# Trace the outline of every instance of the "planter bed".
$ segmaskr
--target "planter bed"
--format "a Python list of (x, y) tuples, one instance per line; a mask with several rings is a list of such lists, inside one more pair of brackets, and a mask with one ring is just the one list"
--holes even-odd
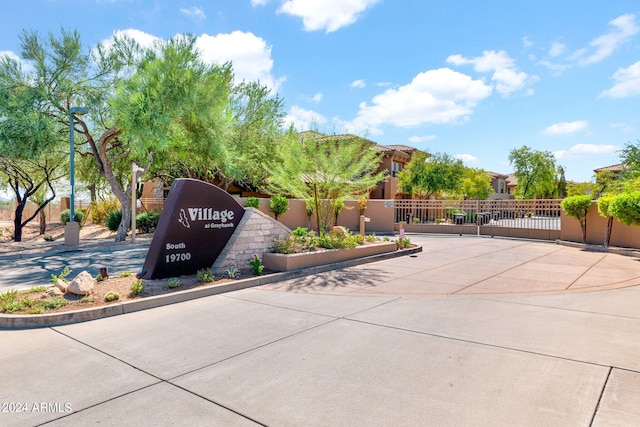
[(267, 253), (263, 253), (263, 263), (267, 269), (278, 272), (295, 270), (339, 262), (390, 252), (396, 251), (397, 247), (395, 242), (382, 242), (378, 243), (366, 244), (350, 249), (319, 250), (310, 252), (291, 254)]

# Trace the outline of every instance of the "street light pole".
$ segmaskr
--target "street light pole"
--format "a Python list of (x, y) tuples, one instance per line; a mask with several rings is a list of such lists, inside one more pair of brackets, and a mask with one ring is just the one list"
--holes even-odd
[(74, 156), (75, 152), (74, 139), (74, 133), (75, 115), (83, 115), (88, 112), (88, 108), (77, 107), (73, 107), (68, 110), (69, 116), (69, 129), (70, 151), (70, 185), (71, 189), (70, 198), (70, 215), (69, 222), (65, 227), (65, 244), (76, 246), (79, 244), (79, 225), (75, 221), (75, 185)]
[(73, 107), (69, 109), (69, 123), (70, 155), (70, 185), (71, 189), (70, 198), (70, 222), (75, 222), (75, 214), (74, 207), (75, 197), (75, 193), (74, 186), (75, 188), (74, 157), (75, 152), (74, 139), (74, 129), (75, 115), (83, 115), (88, 112), (88, 108), (77, 107)]

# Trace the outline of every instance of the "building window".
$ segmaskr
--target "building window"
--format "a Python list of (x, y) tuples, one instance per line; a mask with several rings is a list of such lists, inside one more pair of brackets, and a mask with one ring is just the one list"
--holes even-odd
[(402, 170), (402, 163), (394, 161), (392, 161), (392, 176), (395, 177), (396, 177), (398, 173)]

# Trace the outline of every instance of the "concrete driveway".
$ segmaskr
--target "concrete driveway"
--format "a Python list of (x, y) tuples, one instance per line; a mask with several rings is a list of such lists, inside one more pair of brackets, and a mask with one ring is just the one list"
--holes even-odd
[[(634, 258), (587, 252), (552, 244), (468, 237), (414, 237), (424, 245), (424, 252), (415, 258), (394, 259), (290, 281), (79, 324), (32, 330), (0, 331), (0, 403), (0, 425), (215, 425), (332, 426), (339, 425), (538, 426), (637, 425), (640, 414), (640, 287), (633, 286), (640, 268)], [(617, 289), (593, 291), (595, 278), (622, 268), (625, 272)], [(540, 295), (505, 291), (511, 272), (515, 290), (523, 288), (516, 271), (529, 272), (533, 291), (550, 294)], [(491, 245), (496, 262), (506, 262), (511, 268), (495, 271), (491, 262), (473, 263)], [(434, 297), (416, 291), (417, 282), (447, 290)], [(543, 284), (565, 282), (558, 277), (572, 277), (568, 293)], [(553, 270), (549, 255), (556, 253), (570, 268)], [(580, 274), (574, 266), (585, 256), (592, 267)], [(460, 273), (467, 281), (449, 277)], [(523, 261), (524, 252), (534, 257)]]

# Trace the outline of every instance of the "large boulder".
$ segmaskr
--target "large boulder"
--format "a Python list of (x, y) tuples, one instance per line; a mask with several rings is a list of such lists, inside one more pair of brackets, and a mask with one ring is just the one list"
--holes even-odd
[(67, 292), (79, 295), (90, 295), (95, 287), (96, 280), (86, 271), (82, 271), (70, 282), (67, 288)]

